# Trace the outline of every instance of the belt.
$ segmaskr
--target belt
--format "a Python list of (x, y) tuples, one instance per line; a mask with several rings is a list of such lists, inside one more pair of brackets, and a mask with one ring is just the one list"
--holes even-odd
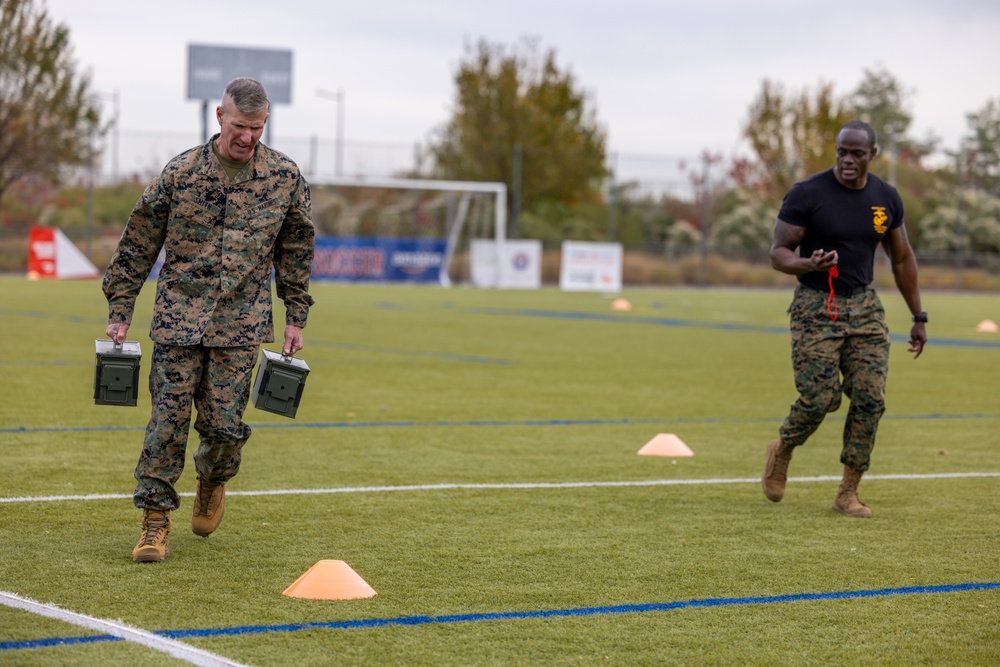
[[(841, 287), (836, 287), (832, 290), (837, 296), (850, 297), (861, 294), (869, 290), (871, 286), (862, 286), (853, 288)], [(825, 293), (829, 293), (829, 288), (825, 287), (814, 287), (803, 284), (803, 286), (813, 290)]]

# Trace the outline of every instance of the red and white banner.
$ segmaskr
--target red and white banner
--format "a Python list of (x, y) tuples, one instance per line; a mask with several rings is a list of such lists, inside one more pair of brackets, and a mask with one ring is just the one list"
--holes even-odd
[(27, 277), (32, 280), (43, 278), (69, 279), (78, 278), (95, 278), (101, 274), (84, 254), (57, 228), (45, 227), (33, 227), (30, 232), (28, 266)]

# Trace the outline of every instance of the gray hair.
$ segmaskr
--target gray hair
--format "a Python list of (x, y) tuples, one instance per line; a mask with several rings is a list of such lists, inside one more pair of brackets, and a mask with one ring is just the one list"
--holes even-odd
[(234, 79), (226, 86), (223, 97), (223, 103), (230, 99), (238, 111), (244, 114), (256, 114), (262, 111), (269, 111), (270, 103), (264, 86), (256, 80), (248, 77), (240, 77)]

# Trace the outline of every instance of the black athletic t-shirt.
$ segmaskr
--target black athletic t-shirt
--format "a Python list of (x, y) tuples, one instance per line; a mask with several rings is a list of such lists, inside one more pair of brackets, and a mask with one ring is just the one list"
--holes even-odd
[[(807, 228), (799, 249), (800, 256), (808, 257), (817, 249), (838, 252), (838, 276), (834, 281), (835, 287), (854, 288), (869, 285), (873, 280), (873, 268), (876, 249), (888, 231), (902, 225), (904, 212), (902, 200), (897, 190), (869, 172), (865, 186), (861, 191), (845, 187), (836, 178), (831, 168), (796, 184), (786, 194), (777, 218), (788, 224)], [(798, 276), (799, 283), (823, 291), (828, 288), (828, 273), (815, 271)]]

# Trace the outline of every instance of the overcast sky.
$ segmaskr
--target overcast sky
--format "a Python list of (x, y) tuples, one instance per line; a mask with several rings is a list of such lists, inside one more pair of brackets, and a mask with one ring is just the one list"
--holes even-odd
[(967, 131), (966, 114), (980, 109), (989, 98), (1000, 98), (1000, 3), (995, 0), (872, 0), (862, 3), (803, 0), (492, 0), (351, 0), (270, 0), (141, 2), (134, 0), (46, 0), (52, 20), (69, 27), (77, 64), (90, 72), (95, 90), (119, 94), (121, 130), (192, 132), (192, 139), (201, 139), (201, 103), (186, 99), (188, 44), (292, 50), (293, 58), (292, 105), (274, 108), (271, 131), (281, 135), (335, 137), (336, 102), (316, 95), (316, 90), (345, 91), (345, 141), (420, 143), (448, 119), (455, 90), (452, 78), (468, 44), (482, 40), (513, 46), (523, 35), (537, 38), (543, 49), (555, 49), (559, 66), (572, 72), (579, 87), (589, 94), (607, 134), (610, 152), (697, 157), (706, 149), (728, 156), (745, 152), (740, 136), (750, 106), (766, 78), (793, 90), (816, 90), (820, 82), (829, 82), (843, 95), (856, 88), (866, 69), (885, 68), (911, 90), (912, 134), (921, 140), (931, 133), (952, 149)]

